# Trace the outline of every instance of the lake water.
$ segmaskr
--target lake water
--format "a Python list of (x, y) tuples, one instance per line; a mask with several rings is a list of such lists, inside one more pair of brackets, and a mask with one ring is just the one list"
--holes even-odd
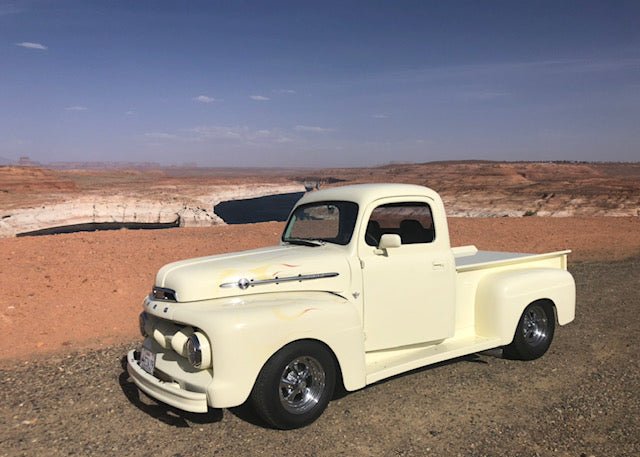
[(214, 207), (214, 212), (228, 224), (241, 224), (274, 221), (285, 221), (294, 205), (304, 194), (304, 192), (291, 193), (274, 195), (242, 200), (235, 200), (222, 202)]

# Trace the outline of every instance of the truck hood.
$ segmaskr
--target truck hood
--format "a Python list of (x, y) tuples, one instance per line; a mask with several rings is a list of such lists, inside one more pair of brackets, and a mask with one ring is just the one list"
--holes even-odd
[(191, 259), (168, 264), (160, 269), (156, 277), (155, 286), (173, 290), (177, 301), (185, 302), (261, 293), (291, 291), (327, 291), (341, 294), (346, 293), (351, 282), (351, 271), (342, 247), (327, 244), (322, 246), (314, 247), (286, 245), (228, 254)]

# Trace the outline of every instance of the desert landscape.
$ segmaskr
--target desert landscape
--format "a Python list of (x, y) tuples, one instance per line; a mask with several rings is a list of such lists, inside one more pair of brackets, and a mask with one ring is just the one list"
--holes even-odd
[[(637, 455), (640, 451), (640, 365), (634, 348), (640, 343), (637, 309), (640, 304), (640, 163), (549, 163), (472, 161), (405, 164), (356, 169), (197, 169), (61, 170), (33, 167), (0, 167), (0, 256), (2, 260), (0, 310), (0, 374), (3, 384), (1, 414), (0, 455), (128, 455), (133, 447), (143, 455), (192, 455), (196, 452), (220, 455), (270, 455), (278, 451), (306, 455), (559, 455), (564, 456)], [(137, 394), (121, 364), (126, 350), (139, 344), (137, 317), (142, 299), (151, 289), (157, 269), (170, 261), (277, 244), (283, 225), (282, 221), (228, 226), (214, 209), (221, 202), (363, 182), (402, 182), (426, 185), (440, 192), (447, 208), (453, 245), (475, 244), (480, 249), (526, 252), (572, 249), (569, 268), (577, 279), (578, 298), (576, 322), (558, 330), (551, 352), (537, 362), (521, 363), (504, 360), (496, 353), (474, 355), (389, 380), (352, 394), (338, 396), (318, 422), (299, 432), (278, 432), (261, 427), (258, 419), (242, 408), (199, 415), (180, 412)], [(101, 224), (122, 224), (123, 229), (25, 236), (34, 232), (84, 224), (98, 229)], [(167, 224), (167, 229), (128, 230), (126, 224)]]
[(205, 227), (225, 224), (213, 209), (219, 202), (306, 191), (317, 187), (368, 182), (399, 182), (423, 185), (434, 188), (444, 199), (449, 216), (472, 217), (515, 217), (529, 215), (562, 217), (579, 216), (639, 216), (640, 200), (639, 185), (640, 163), (560, 163), (494, 162), (472, 161), (468, 162), (438, 162), (422, 164), (398, 164), (372, 168), (328, 169), (237, 169), (155, 168), (142, 167), (138, 170), (57, 170), (33, 167), (0, 167), (0, 237), (9, 237), (56, 227), (82, 224), (119, 223), (158, 224), (183, 227)]

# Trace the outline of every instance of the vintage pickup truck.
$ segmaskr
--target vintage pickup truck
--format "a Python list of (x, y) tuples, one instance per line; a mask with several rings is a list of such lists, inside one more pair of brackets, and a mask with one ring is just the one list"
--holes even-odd
[(135, 384), (147, 394), (167, 404), (190, 412), (206, 412), (209, 407), (226, 409), (249, 401), (269, 425), (284, 429), (305, 426), (319, 417), (326, 407), (337, 383), (350, 392), (382, 379), (437, 362), (501, 346), (506, 357), (528, 360), (543, 356), (552, 341), (556, 324), (565, 325), (575, 318), (575, 284), (567, 268), (567, 251), (536, 255), (480, 251), (473, 246), (451, 248), (444, 206), (437, 192), (421, 186), (398, 184), (366, 184), (325, 189), (304, 195), (293, 209), (277, 247), (185, 260), (165, 265), (157, 274), (152, 293), (144, 299), (139, 329), (146, 339), (140, 351), (128, 352), (128, 371)]

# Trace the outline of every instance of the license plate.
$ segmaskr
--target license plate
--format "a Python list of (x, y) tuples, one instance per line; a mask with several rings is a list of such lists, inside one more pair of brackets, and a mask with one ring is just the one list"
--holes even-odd
[(144, 347), (141, 348), (140, 362), (139, 364), (141, 368), (153, 376), (155, 365), (156, 354)]

